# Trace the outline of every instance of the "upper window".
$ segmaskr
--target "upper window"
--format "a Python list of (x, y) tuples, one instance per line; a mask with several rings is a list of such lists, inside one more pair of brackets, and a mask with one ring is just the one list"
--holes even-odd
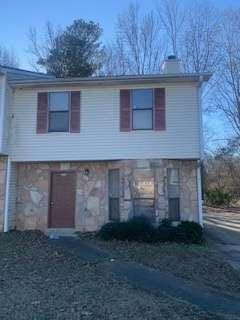
[(49, 93), (49, 131), (52, 132), (68, 132), (69, 130), (69, 93), (67, 92), (51, 92), (53, 93)]
[(132, 110), (133, 128), (134, 130), (147, 129), (152, 129), (153, 127), (153, 93), (152, 89), (136, 89), (132, 90)]

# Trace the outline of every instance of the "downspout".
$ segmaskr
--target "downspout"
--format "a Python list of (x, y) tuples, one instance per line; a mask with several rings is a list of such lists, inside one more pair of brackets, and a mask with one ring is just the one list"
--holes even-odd
[(202, 193), (202, 182), (201, 167), (204, 151), (203, 135), (202, 106), (202, 90), (203, 78), (201, 75), (199, 78), (198, 97), (198, 102), (199, 122), (199, 136), (200, 158), (197, 165), (197, 183), (198, 203), (198, 215), (199, 225), (200, 223), (203, 227), (203, 213), (202, 206), (203, 202)]
[(197, 170), (197, 184), (198, 200), (198, 215), (199, 225), (200, 223), (203, 227), (203, 218), (202, 201), (202, 189), (201, 172), (201, 163), (199, 160)]
[(4, 232), (7, 232), (9, 229), (9, 218), (8, 220), (9, 212), (9, 201), (10, 187), (11, 169), (11, 161), (9, 156), (7, 159), (6, 182), (5, 185), (5, 194), (4, 211)]
[[(7, 79), (7, 75), (5, 72), (3, 75), (2, 94), (0, 104), (0, 150), (0, 154), (4, 154), (4, 128), (5, 128), (4, 124), (6, 105), (6, 97)], [(3, 225), (4, 232), (7, 232), (9, 228), (8, 227), (8, 217), (9, 197), (9, 190), (11, 170), (11, 162), (8, 156), (7, 161), (7, 165), (5, 177), (5, 187), (4, 208), (4, 213), (3, 211), (4, 219), (4, 227)]]
[(199, 121), (199, 128), (200, 134), (199, 138), (200, 146), (200, 160), (204, 159), (203, 158), (204, 152), (204, 145), (203, 128), (202, 110), (202, 90), (203, 80), (203, 76), (200, 76), (199, 80), (198, 95), (198, 103)]

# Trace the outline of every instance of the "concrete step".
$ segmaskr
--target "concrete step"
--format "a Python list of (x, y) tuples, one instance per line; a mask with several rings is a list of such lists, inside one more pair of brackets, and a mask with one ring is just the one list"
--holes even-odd
[(76, 229), (72, 228), (50, 228), (45, 232), (48, 237), (52, 239), (56, 239), (62, 237), (77, 237), (76, 233)]

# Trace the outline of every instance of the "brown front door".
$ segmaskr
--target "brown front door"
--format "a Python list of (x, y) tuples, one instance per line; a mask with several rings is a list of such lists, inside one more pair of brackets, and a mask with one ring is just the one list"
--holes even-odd
[(76, 183), (76, 176), (75, 172), (65, 171), (61, 171), (59, 172), (53, 172), (51, 175), (51, 187), (50, 198), (49, 221), (49, 228), (74, 228), (75, 203)]

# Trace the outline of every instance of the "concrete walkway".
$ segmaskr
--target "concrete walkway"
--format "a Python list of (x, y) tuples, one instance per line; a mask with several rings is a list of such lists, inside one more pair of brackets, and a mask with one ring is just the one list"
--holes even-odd
[(161, 272), (138, 264), (120, 261), (112, 259), (110, 254), (106, 251), (91, 245), (81, 240), (73, 238), (61, 238), (58, 240), (52, 240), (57, 247), (77, 256), (82, 260), (88, 262), (96, 263), (99, 270), (104, 273), (111, 273), (115, 279), (127, 281), (135, 287), (151, 292), (153, 294), (160, 294), (165, 293), (175, 298), (182, 299), (198, 306), (205, 311), (215, 313), (221, 313), (240, 316), (240, 297), (232, 297), (220, 295), (216, 292), (208, 289), (190, 286), (187, 282), (170, 274)]
[(214, 209), (208, 208), (208, 211), (204, 215), (204, 224), (207, 237), (209, 241), (228, 261), (236, 270), (240, 271), (240, 211), (235, 211), (218, 209)]

